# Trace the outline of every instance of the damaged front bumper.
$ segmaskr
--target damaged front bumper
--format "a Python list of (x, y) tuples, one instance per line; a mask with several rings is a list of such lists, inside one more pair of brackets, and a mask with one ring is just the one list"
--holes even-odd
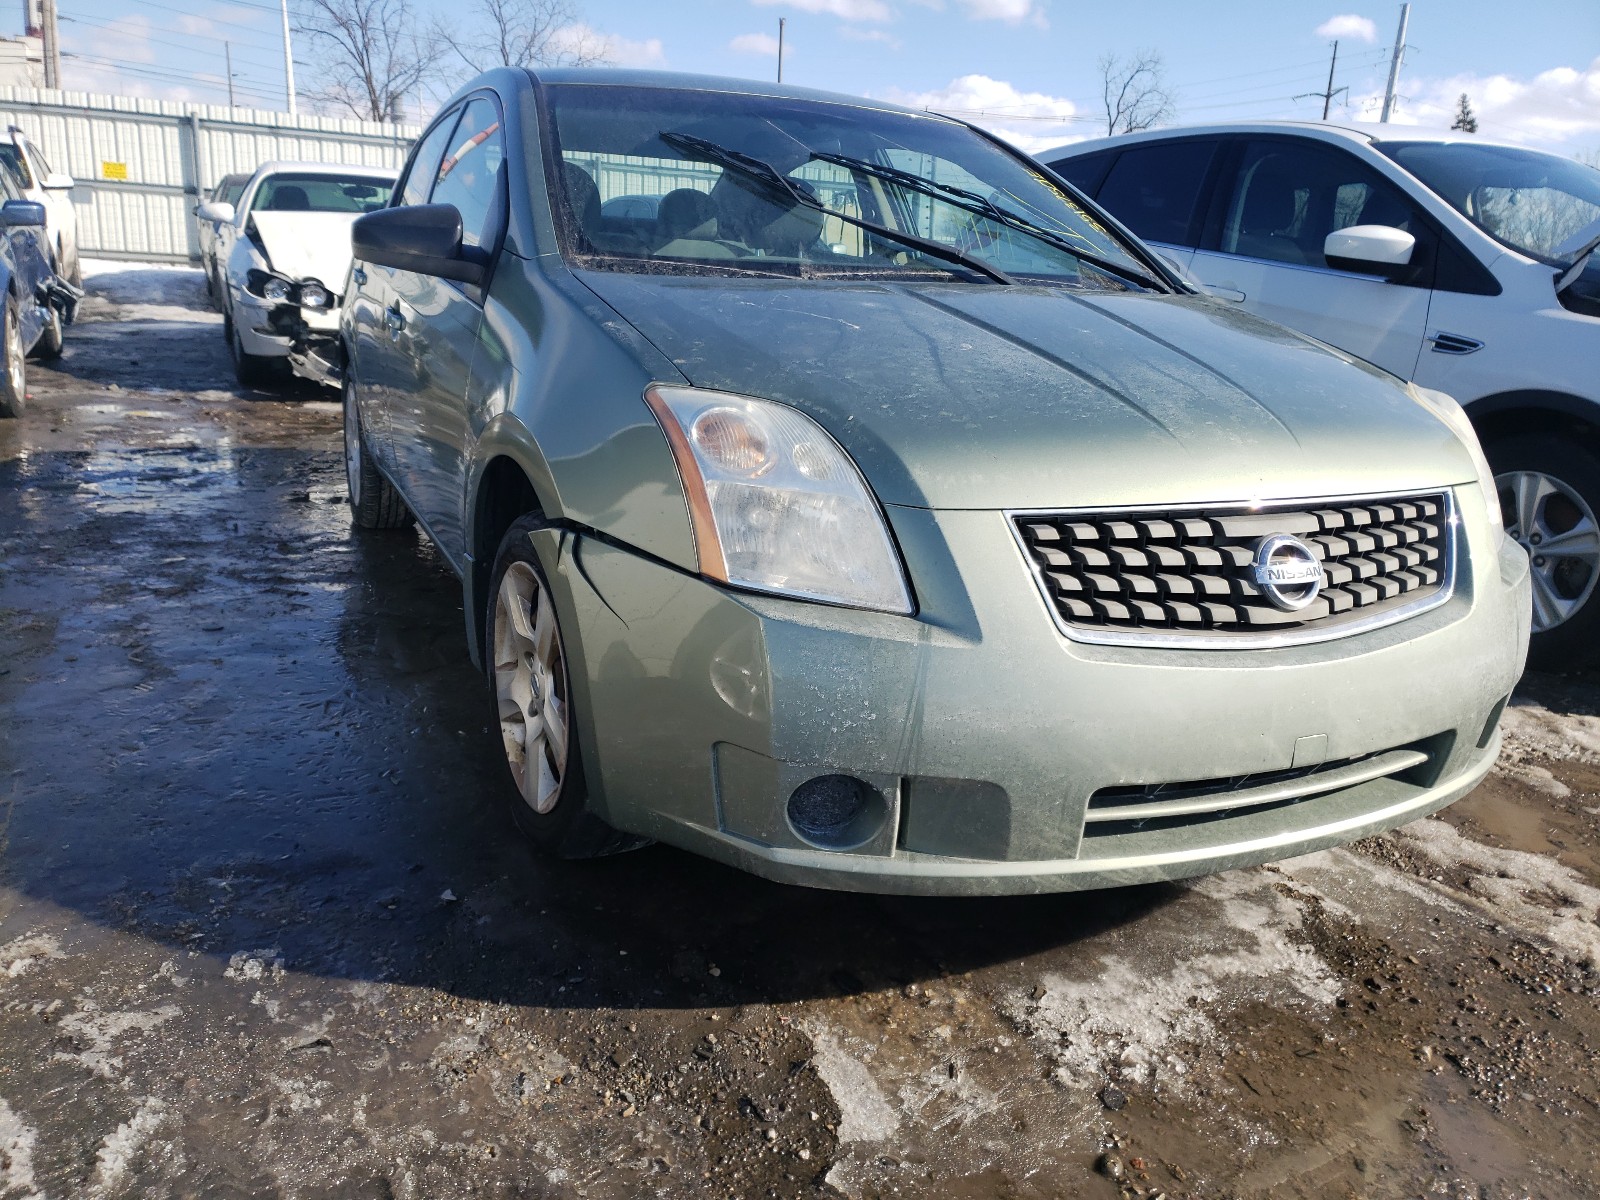
[[(1464, 575), (1449, 603), (1399, 623), (1334, 641), (1257, 650), (1166, 650), (1069, 642), (1055, 629), (999, 512), (888, 509), (918, 586), (920, 613), (906, 618), (731, 591), (593, 538), (552, 528), (532, 535), (567, 628), (573, 706), (592, 807), (609, 823), (785, 882), (858, 890), (932, 894), (994, 894), (1070, 890), (1185, 877), (1302, 854), (1409, 822), (1474, 788), (1496, 759), (1499, 713), (1522, 669), (1530, 618), (1526, 555), (1493, 532), (1476, 489), (1462, 488)], [(1116, 788), (1206, 784), (1269, 787), (1237, 807), (1188, 820), (1112, 821), (1090, 817), (1095, 797)], [(859, 781), (871, 801), (864, 819), (827, 845), (794, 824), (790, 799), (798, 788), (835, 775)]]

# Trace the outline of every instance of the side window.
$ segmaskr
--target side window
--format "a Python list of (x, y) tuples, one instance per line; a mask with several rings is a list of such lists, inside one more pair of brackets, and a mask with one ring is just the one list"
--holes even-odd
[(1392, 226), (1412, 233), (1418, 240), (1417, 263), (1429, 251), (1432, 233), (1416, 208), (1397, 188), (1352, 155), (1332, 147), (1283, 141), (1249, 142), (1241, 160), (1224, 221), (1220, 248), (1223, 252), (1300, 265), (1328, 267), (1322, 249), (1328, 233), (1359, 224)]
[(1142, 239), (1182, 246), (1196, 246), (1196, 240), (1190, 236), (1191, 222), (1211, 163), (1219, 143), (1213, 140), (1185, 140), (1130, 147), (1119, 156), (1098, 190), (1097, 201)]
[(444, 155), (446, 146), (456, 123), (458, 113), (452, 112), (439, 122), (415, 148), (400, 196), (395, 204), (407, 206), (425, 204), (438, 174), (439, 165)]
[(0, 143), (0, 159), (15, 175), (21, 186), (25, 188), (33, 186), (33, 181), (28, 165), (21, 152), (14, 143), (10, 142)]
[(1060, 159), (1048, 164), (1051, 170), (1067, 180), (1090, 197), (1094, 197), (1110, 165), (1117, 155), (1115, 150)]
[(41, 179), (53, 173), (51, 166), (36, 145), (30, 142), (27, 145), (28, 155)]
[(468, 103), (449, 143), (449, 151), (439, 165), (438, 178), (430, 198), (431, 202), (452, 204), (462, 213), (463, 245), (480, 246), (494, 243), (501, 217), (498, 199), (498, 182), (504, 154), (497, 109), (488, 99), (479, 96)]

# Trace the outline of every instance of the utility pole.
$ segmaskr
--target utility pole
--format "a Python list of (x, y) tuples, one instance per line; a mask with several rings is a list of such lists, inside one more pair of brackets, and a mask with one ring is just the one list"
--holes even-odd
[(297, 104), (293, 68), (290, 28), (288, 9), (288, 0), (281, 0), (283, 42), (286, 78), (286, 91), (288, 111), (291, 116), (297, 116)]
[(42, 49), (45, 87), (51, 89), (62, 88), (60, 43), (56, 0), (41, 0), (41, 21)]
[(1348, 91), (1348, 87), (1333, 88), (1334, 73), (1337, 60), (1338, 41), (1332, 42), (1333, 52), (1327, 84), (1323, 93), (1308, 93), (1297, 95), (1292, 99), (1311, 98), (1321, 97), (1324, 101), (1322, 118), (1325, 122), (1328, 118), (1332, 98), (1337, 95)]
[(778, 35), (778, 49), (777, 82), (781, 83), (783, 78), (783, 68), (784, 40), (786, 19), (780, 17), (778, 23), (779, 30)]
[(233, 76), (231, 65), (231, 43), (224, 41), (227, 73), (228, 100), (230, 109), (235, 107)]
[(1393, 49), (1385, 96), (1380, 117), (1380, 123), (1388, 123), (1394, 104), (1396, 87), (1404, 55), (1410, 4), (1405, 2), (1401, 7), (1398, 31)]

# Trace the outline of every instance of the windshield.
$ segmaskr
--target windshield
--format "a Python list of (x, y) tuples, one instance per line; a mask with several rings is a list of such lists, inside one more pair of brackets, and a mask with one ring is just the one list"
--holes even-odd
[(263, 179), (252, 200), (251, 211), (284, 211), (358, 213), (370, 212), (386, 207), (394, 181), (378, 177), (338, 177), (314, 174), (276, 174)]
[(1515, 250), (1554, 264), (1570, 262), (1586, 237), (1600, 236), (1600, 171), (1561, 156), (1515, 148), (1454, 142), (1381, 142), (1375, 147), (1403, 167), (1484, 231)]
[(700, 91), (556, 83), (545, 90), (564, 203), (555, 204), (565, 255), (579, 265), (608, 270), (820, 278), (879, 276), (1050, 283), (1105, 291), (1160, 287), (1147, 261), (1103, 226), (1095, 215), (1027, 164), (952, 120), (825, 102)]

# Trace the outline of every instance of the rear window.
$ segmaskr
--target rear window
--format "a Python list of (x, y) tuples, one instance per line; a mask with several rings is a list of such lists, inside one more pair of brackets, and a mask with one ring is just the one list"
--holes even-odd
[(252, 211), (296, 211), (365, 213), (386, 207), (394, 181), (385, 178), (356, 176), (344, 177), (304, 174), (281, 174), (267, 177), (256, 191), (251, 207)]
[(1195, 207), (1218, 143), (1214, 141), (1185, 140), (1129, 148), (1121, 153), (1107, 175), (1096, 197), (1101, 204), (1143, 239), (1182, 246), (1195, 246), (1190, 230)]

